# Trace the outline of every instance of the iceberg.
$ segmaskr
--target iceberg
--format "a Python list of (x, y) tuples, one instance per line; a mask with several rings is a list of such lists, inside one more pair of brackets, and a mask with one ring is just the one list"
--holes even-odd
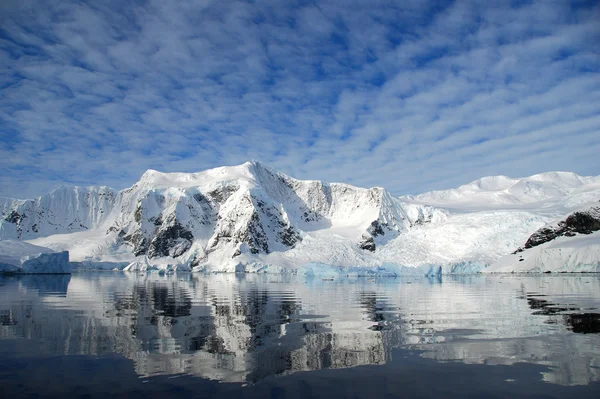
[(0, 241), (0, 272), (32, 274), (67, 274), (72, 272), (72, 267), (69, 261), (69, 255), (68, 251), (56, 252), (50, 249), (30, 244), (25, 242), (10, 240)]

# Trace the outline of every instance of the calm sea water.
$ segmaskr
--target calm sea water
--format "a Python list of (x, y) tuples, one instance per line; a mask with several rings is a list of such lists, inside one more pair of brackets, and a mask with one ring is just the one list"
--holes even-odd
[(0, 277), (0, 396), (97, 397), (299, 397), (557, 397), (600, 397), (600, 277), (587, 275), (483, 276), (402, 279), (398, 278), (372, 279), (362, 278), (333, 281), (261, 275), (175, 275), (110, 273), (47, 276)]

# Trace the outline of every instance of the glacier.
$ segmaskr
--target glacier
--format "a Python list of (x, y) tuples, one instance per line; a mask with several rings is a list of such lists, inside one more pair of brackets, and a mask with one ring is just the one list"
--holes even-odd
[[(537, 230), (578, 209), (596, 204), (600, 198), (600, 177), (585, 177), (567, 172), (551, 172), (518, 179), (502, 176), (486, 177), (455, 189), (396, 197), (382, 187), (366, 189), (347, 184), (294, 179), (255, 160), (241, 165), (216, 168), (196, 173), (164, 173), (148, 169), (133, 186), (120, 191), (105, 187), (62, 187), (34, 200), (0, 199), (0, 240), (19, 240), (58, 251), (68, 251), (75, 269), (113, 269), (131, 271), (177, 271), (247, 273), (286, 273), (336, 278), (340, 276), (382, 276), (456, 274), (495, 270), (510, 271), (521, 270), (524, 265), (497, 267), (493, 265), (522, 246)], [(571, 270), (591, 271), (600, 259), (591, 251), (599, 239), (593, 235), (580, 246), (572, 246), (574, 252), (589, 251), (587, 257), (570, 256)], [(541, 262), (557, 258), (550, 253)], [(558, 237), (558, 242), (570, 237)], [(561, 269), (557, 263), (551, 269)]]
[(69, 255), (67, 251), (56, 252), (50, 249), (30, 244), (25, 242), (12, 240), (0, 240), (0, 272), (32, 274), (66, 274), (71, 273), (72, 267), (69, 261)]

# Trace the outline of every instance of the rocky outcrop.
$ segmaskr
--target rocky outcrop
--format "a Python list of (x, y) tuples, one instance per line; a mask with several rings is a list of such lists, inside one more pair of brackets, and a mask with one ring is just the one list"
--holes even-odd
[(363, 234), (362, 241), (358, 244), (360, 249), (365, 250), (372, 252), (376, 251), (376, 245), (373, 238), (373, 237), (368, 236), (364, 235)]
[(377, 220), (372, 222), (370, 226), (367, 230), (370, 235), (374, 237), (381, 236), (385, 235), (384, 226), (387, 227), (387, 225), (381, 223), (381, 222)]
[(526, 249), (532, 248), (553, 240), (562, 236), (571, 237), (580, 234), (589, 234), (600, 230), (600, 207), (592, 207), (586, 210), (578, 211), (569, 214), (565, 219), (552, 224), (552, 225), (541, 228), (531, 235), (523, 247), (516, 250), (513, 254), (521, 252)]
[(210, 252), (228, 246), (234, 249), (232, 257), (238, 256), (246, 249), (252, 254), (269, 253), (277, 246), (284, 249), (293, 248), (301, 239), (300, 234), (283, 213), (272, 202), (261, 196), (248, 192), (237, 193), (240, 198), (234, 198), (232, 202), (224, 205), (217, 216), (215, 231), (209, 242), (208, 248)]
[(176, 258), (186, 252), (190, 247), (194, 238), (191, 232), (185, 228), (178, 222), (175, 220), (159, 229), (149, 245), (148, 252), (148, 257), (151, 258), (163, 256), (168, 256)]

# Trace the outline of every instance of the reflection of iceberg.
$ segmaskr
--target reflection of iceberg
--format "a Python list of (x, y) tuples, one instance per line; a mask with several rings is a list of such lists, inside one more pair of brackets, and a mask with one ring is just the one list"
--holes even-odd
[(63, 274), (61, 275), (23, 275), (18, 277), (18, 280), (22, 286), (28, 289), (37, 291), (41, 295), (55, 295), (66, 296), (69, 283), (71, 276), (70, 274)]
[[(118, 352), (133, 360), (138, 375), (186, 373), (223, 381), (254, 382), (269, 376), (326, 368), (341, 368), (390, 362), (393, 347), (407, 346), (425, 351), (422, 356), (443, 361), (460, 361), (468, 363), (506, 364), (526, 361), (551, 367), (543, 376), (546, 381), (568, 385), (600, 380), (598, 365), (600, 334), (577, 334), (573, 326), (580, 318), (555, 312), (538, 313), (542, 299), (529, 300), (537, 295), (555, 309), (554, 303), (570, 304), (568, 314), (591, 314), (600, 302), (600, 280), (592, 277), (541, 277), (537, 278), (472, 276), (447, 279), (354, 279), (341, 281), (301, 280), (283, 276), (184, 275), (170, 276), (123, 274), (82, 273), (73, 275), (70, 281), (48, 283), (45, 292), (41, 281), (25, 280), (0, 288), (0, 295), (8, 299), (0, 304), (0, 338), (27, 337), (51, 342), (58, 354), (97, 354)], [(49, 291), (66, 293), (65, 297), (44, 295)]]

